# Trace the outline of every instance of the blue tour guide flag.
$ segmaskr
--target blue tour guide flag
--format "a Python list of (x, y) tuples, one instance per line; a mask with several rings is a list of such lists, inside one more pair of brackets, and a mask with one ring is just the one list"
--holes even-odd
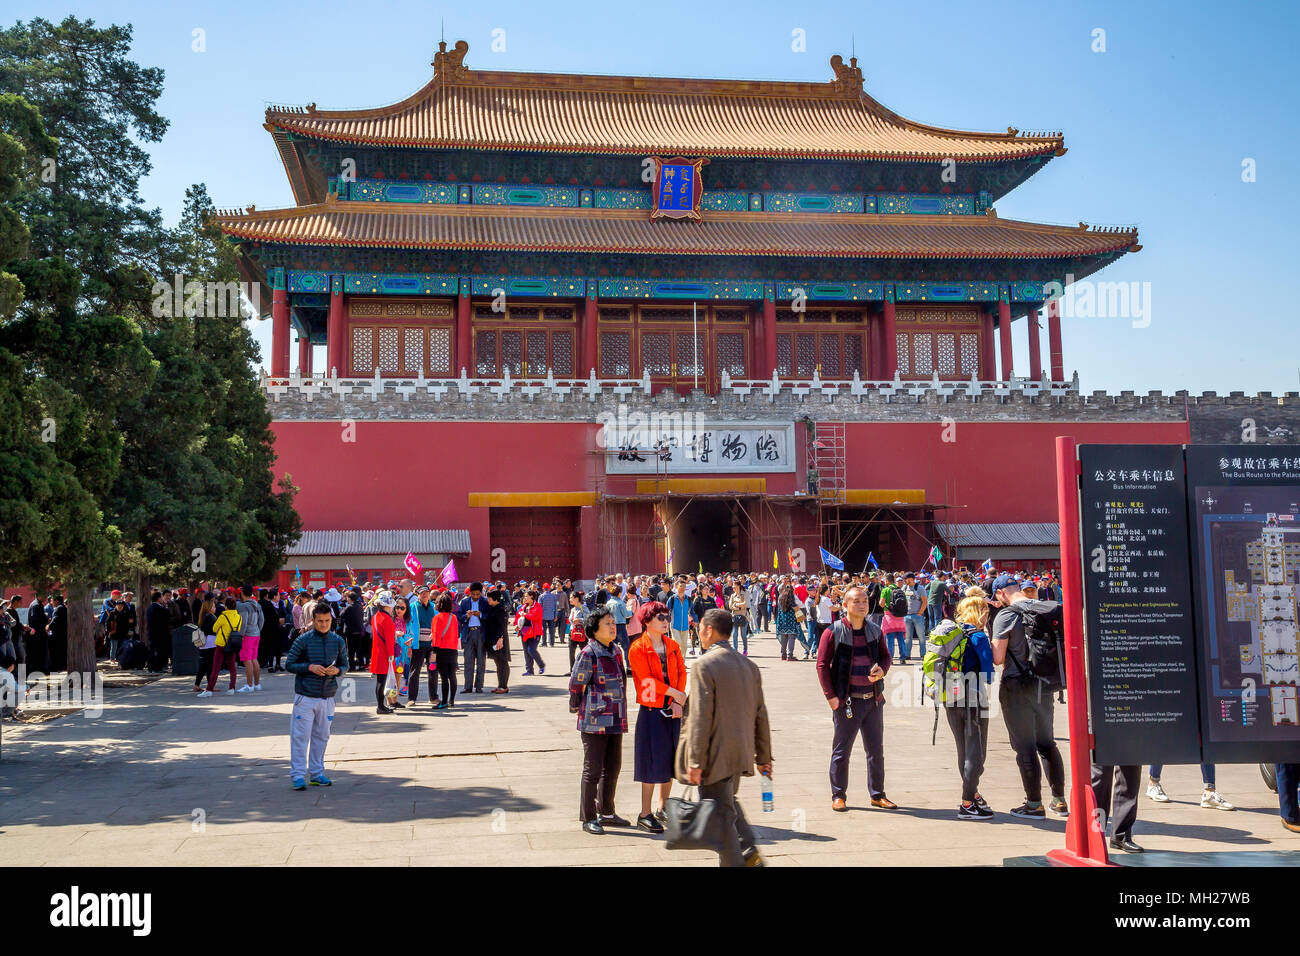
[(987, 572), (993, 570), (993, 563), (990, 557), (981, 565), (981, 569)]
[(824, 548), (819, 548), (821, 560), (824, 566), (829, 567), (836, 570), (843, 571), (845, 567), (843, 561), (839, 558), (832, 554)]
[(874, 552), (869, 552), (867, 563), (871, 566), (879, 569), (878, 563), (874, 557)]

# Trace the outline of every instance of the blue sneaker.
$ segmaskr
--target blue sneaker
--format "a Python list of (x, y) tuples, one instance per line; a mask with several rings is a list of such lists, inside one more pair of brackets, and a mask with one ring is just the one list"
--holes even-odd
[(332, 785), (332, 780), (324, 775), (322, 774), (311, 778), (310, 783), (313, 786), (322, 786), (327, 787)]
[(296, 791), (301, 791), (306, 789), (306, 781), (300, 777), (296, 777), (292, 779), (292, 788)]

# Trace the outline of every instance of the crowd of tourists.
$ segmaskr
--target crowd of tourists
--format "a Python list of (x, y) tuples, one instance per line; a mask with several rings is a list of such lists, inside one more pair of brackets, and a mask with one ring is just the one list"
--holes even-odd
[[(1059, 581), (1050, 573), (1004, 573), (987, 567), (974, 571), (785, 574), (607, 575), (583, 592), (570, 580), (471, 583), (465, 589), (392, 580), (385, 585), (278, 592), (247, 587), (151, 593), (141, 641), (132, 594), (113, 592), (102, 610), (106, 653), (126, 666), (141, 643), (141, 666), (164, 670), (174, 627), (193, 622), (200, 661), (193, 688), (199, 697), (212, 696), (221, 674), (229, 672), (227, 694), (259, 692), (262, 670), (294, 672), (295, 692), (291, 733), (291, 777), (294, 789), (330, 785), (323, 764), (340, 674), (370, 673), (378, 716), (420, 707), (422, 679), (431, 711), (452, 709), (459, 695), (483, 694), (490, 659), (498, 694), (510, 694), (514, 642), (522, 652), (524, 677), (563, 674), (583, 744), (578, 821), (593, 836), (610, 827), (636, 827), (657, 835), (670, 828), (672, 782), (699, 787), (699, 799), (715, 801), (727, 835), (717, 849), (725, 865), (763, 865), (736, 794), (741, 776), (772, 773), (770, 734), (759, 669), (748, 659), (751, 642), (769, 634), (777, 638), (781, 662), (811, 661), (831, 714), (830, 809), (848, 812), (849, 764), (856, 739), (863, 741), (870, 807), (898, 810), (885, 791), (884, 681), (892, 667), (915, 665), (938, 722), (942, 713), (954, 741), (961, 784), (956, 817), (979, 822), (996, 816), (979, 787), (987, 759), (995, 668), (1002, 667), (996, 697), (1025, 795), (1009, 814), (1028, 819), (1067, 815), (1064, 762), (1055, 740), (1054, 707), (1064, 688)], [(1092, 767), (1096, 802), (1110, 821), (1110, 847), (1141, 853), (1133, 838), (1141, 767)], [(27, 644), (50, 656), (55, 619), (66, 639), (66, 611), (56, 599), (22, 624), (10, 608), (0, 617), (9, 634), (44, 626), (48, 639)], [(634, 823), (614, 809), (626, 733), (634, 734), (633, 782), (640, 784), (640, 807)], [(1296, 801), (1297, 766), (1284, 764), (1277, 771), (1283, 823), (1300, 833)], [(1201, 807), (1234, 810), (1216, 789), (1213, 765), (1204, 765)], [(1147, 797), (1167, 803), (1159, 765), (1149, 768)], [(634, 725), (628, 724), (631, 698), (638, 704)]]

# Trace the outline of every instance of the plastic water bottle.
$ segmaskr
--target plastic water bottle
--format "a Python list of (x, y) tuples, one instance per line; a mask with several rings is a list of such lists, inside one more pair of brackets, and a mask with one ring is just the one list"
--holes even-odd
[(771, 775), (763, 772), (761, 784), (763, 812), (774, 812), (774, 803), (772, 779)]

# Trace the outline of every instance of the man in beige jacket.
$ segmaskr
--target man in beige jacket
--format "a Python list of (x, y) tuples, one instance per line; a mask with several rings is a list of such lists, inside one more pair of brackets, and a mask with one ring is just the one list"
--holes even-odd
[(702, 653), (691, 668), (684, 726), (676, 756), (675, 776), (681, 783), (700, 786), (700, 798), (717, 800), (725, 822), (724, 846), (719, 850), (721, 866), (764, 866), (755, 844), (755, 837), (736, 798), (741, 776), (753, 776), (756, 764), (760, 773), (772, 774), (772, 763), (769, 724), (762, 691), (760, 669), (729, 646), (733, 618), (728, 611), (715, 609), (705, 612), (699, 624)]

